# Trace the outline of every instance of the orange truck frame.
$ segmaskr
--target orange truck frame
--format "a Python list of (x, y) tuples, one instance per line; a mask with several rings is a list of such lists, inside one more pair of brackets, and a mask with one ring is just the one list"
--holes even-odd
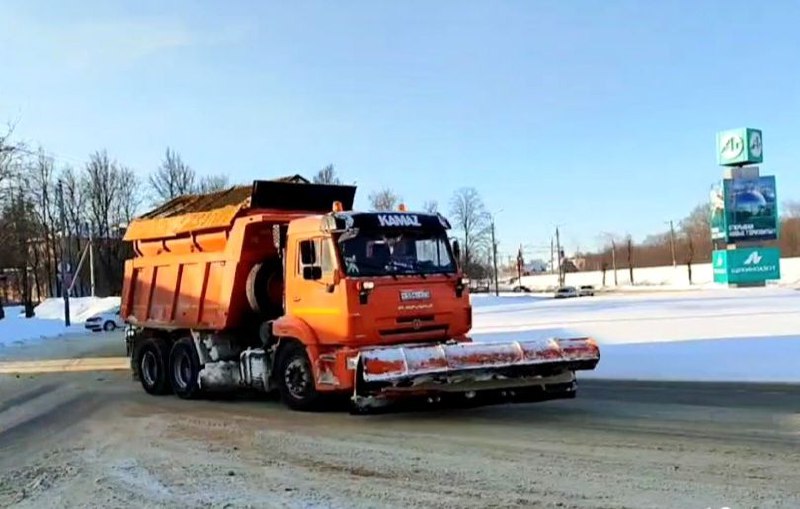
[(475, 405), (575, 397), (577, 370), (593, 370), (599, 361), (599, 347), (590, 337), (481, 344), (468, 338), (473, 319), (468, 284), (457, 261), (460, 257), (458, 242), (448, 238), (449, 223), (443, 215), (401, 211), (352, 212), (356, 187), (312, 184), (297, 176), (291, 181), (261, 181), (215, 193), (179, 197), (130, 223), (123, 239), (132, 243), (134, 256), (125, 263), (121, 313), (127, 324), (126, 344), (134, 376), (148, 393), (156, 395), (173, 393), (182, 398), (195, 398), (211, 392), (250, 389), (278, 393), (289, 408), (309, 411), (334, 396), (347, 396), (353, 411), (366, 412), (408, 398), (432, 402), (447, 401)]

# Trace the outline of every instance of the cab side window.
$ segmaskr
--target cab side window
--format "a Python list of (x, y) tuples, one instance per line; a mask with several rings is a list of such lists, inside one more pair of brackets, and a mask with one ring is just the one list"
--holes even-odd
[(332, 272), (334, 268), (333, 255), (330, 245), (330, 241), (327, 239), (314, 239), (318, 244), (318, 249), (320, 264), (323, 274), (328, 274)]
[(300, 241), (300, 257), (298, 267), (298, 273), (303, 273), (304, 268), (309, 267), (320, 267), (322, 274), (328, 274), (332, 272), (334, 268), (333, 253), (328, 240), (321, 238)]

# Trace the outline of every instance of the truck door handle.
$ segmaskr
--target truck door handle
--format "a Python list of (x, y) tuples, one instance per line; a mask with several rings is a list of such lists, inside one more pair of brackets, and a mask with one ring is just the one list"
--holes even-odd
[(299, 297), (293, 297), (293, 302), (297, 302), (301, 301), (301, 298)]

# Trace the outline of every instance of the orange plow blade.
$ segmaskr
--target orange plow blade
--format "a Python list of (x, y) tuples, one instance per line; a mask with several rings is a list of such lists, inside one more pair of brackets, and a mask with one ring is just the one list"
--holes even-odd
[(360, 353), (355, 399), (367, 403), (405, 395), (438, 393), (463, 394), (469, 398), (482, 391), (516, 395), (525, 392), (525, 388), (542, 389), (557, 387), (563, 392), (574, 392), (574, 371), (593, 370), (599, 362), (600, 352), (597, 343), (590, 338), (569, 338), (510, 342), (506, 343), (457, 343), (430, 345), (408, 345), (365, 350)]

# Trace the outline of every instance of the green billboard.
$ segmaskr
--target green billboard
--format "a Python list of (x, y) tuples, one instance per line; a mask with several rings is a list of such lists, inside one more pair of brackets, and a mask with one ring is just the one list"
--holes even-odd
[(753, 247), (728, 250), (715, 250), (712, 255), (712, 263), (714, 282), (726, 284), (743, 284), (762, 283), (769, 280), (780, 280), (780, 249), (772, 247)]
[(740, 128), (721, 132), (717, 134), (717, 161), (719, 165), (726, 166), (736, 166), (761, 163), (763, 159), (762, 134), (760, 130), (749, 128)]
[(770, 175), (751, 178), (724, 179), (721, 191), (716, 196), (712, 194), (711, 213), (711, 227), (712, 239), (724, 239), (726, 243), (774, 240), (778, 238), (778, 216), (775, 177)]

